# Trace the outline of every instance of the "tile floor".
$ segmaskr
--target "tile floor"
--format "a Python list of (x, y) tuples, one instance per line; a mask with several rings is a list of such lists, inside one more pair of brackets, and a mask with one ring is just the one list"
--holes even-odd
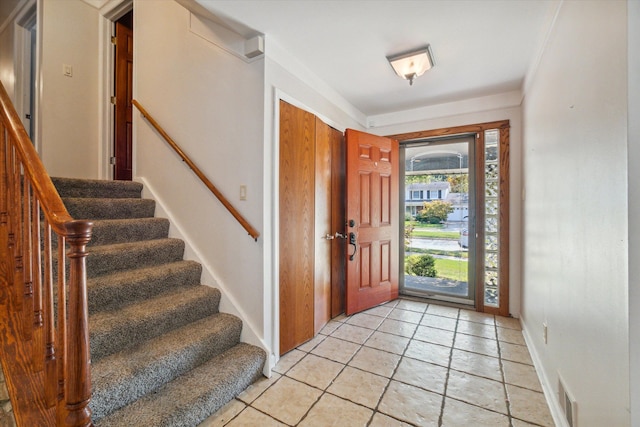
[(318, 336), (283, 356), (275, 368), (272, 378), (260, 380), (203, 423), (200, 427), (227, 426), (376, 426), (484, 426), (499, 427), (554, 426), (517, 319), (505, 318), (405, 299), (401, 299), (349, 317), (342, 316), (329, 322)]

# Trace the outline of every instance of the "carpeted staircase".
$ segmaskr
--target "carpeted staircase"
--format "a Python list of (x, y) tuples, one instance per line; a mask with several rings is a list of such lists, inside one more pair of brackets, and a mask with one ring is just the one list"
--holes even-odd
[(93, 392), (90, 405), (96, 426), (196, 426), (243, 390), (261, 375), (266, 356), (262, 349), (239, 342), (242, 323), (237, 317), (218, 312), (221, 291), (200, 284), (201, 266), (195, 262), (183, 260), (184, 241), (168, 238), (169, 220), (154, 217), (155, 201), (141, 199), (142, 184), (133, 182), (85, 180), (62, 178), (52, 178), (72, 218), (94, 220), (93, 237), (88, 249), (87, 265), (92, 384)]

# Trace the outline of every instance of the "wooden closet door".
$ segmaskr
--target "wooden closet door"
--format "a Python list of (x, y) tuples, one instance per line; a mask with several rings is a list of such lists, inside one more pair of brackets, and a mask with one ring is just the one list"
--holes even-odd
[(314, 230), (315, 212), (315, 159), (316, 117), (281, 100), (280, 105), (280, 154), (279, 167), (280, 251), (279, 268), (280, 354), (284, 354), (314, 336), (314, 272), (315, 234)]

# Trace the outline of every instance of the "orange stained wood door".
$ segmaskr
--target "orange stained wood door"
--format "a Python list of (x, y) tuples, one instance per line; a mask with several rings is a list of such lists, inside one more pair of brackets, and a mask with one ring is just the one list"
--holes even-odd
[(132, 85), (133, 63), (133, 25), (132, 12), (129, 13), (116, 22), (116, 40), (115, 85), (116, 102), (115, 109), (115, 131), (114, 152), (115, 156), (114, 175), (115, 180), (132, 180)]
[(279, 287), (280, 355), (285, 353), (314, 337), (315, 259), (316, 234), (314, 225), (315, 217), (315, 157), (316, 117), (281, 100), (280, 105), (280, 134), (279, 185), (280, 233)]
[(347, 177), (346, 181), (347, 197), (347, 263), (346, 314), (350, 315), (396, 298), (398, 294), (399, 232), (399, 148), (397, 141), (353, 130), (348, 128), (346, 132), (347, 160)]

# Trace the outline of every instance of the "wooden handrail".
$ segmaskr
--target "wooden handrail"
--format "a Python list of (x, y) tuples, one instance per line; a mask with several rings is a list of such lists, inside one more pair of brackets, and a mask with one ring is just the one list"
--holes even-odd
[[(50, 418), (49, 411), (55, 412), (56, 426), (93, 426), (89, 404), (91, 393), (90, 358), (86, 277), (86, 245), (91, 237), (93, 223), (85, 220), (74, 220), (69, 214), (42, 163), (18, 116), (4, 87), (0, 81), (0, 264), (0, 288), (6, 288), (10, 301), (2, 300), (7, 311), (1, 313), (5, 327), (9, 327), (5, 320), (18, 318), (16, 330), (19, 336), (2, 336), (1, 340), (15, 340), (11, 344), (24, 343), (25, 351), (15, 352), (21, 360), (13, 361), (2, 360), (10, 391), (15, 395), (14, 411), (19, 425), (24, 412), (33, 412), (33, 406), (43, 410), (34, 425), (47, 425)], [(14, 384), (12, 377), (22, 377), (30, 374), (29, 384)], [(51, 251), (52, 232), (57, 234), (59, 251)], [(69, 248), (68, 263), (64, 251), (65, 245)], [(2, 341), (3, 351), (9, 343)], [(53, 304), (57, 293), (58, 303)], [(41, 387), (32, 389), (38, 382)], [(44, 226), (41, 233), (41, 220)]]
[(254, 240), (257, 240), (260, 234), (234, 207), (194, 163), (182, 150), (158, 123), (136, 99), (131, 102), (139, 110), (142, 115), (157, 131), (191, 169), (205, 185), (218, 199), (242, 226)]

